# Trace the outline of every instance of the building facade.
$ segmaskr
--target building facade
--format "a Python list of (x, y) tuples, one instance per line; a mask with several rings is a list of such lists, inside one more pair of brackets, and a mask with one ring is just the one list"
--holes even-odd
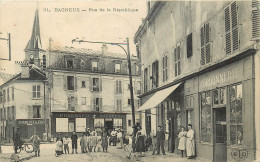
[(221, 1), (208, 2), (204, 1), (198, 2), (193, 1), (177, 2), (158, 2), (148, 3), (149, 11), (147, 16), (143, 21), (135, 35), (135, 40), (141, 65), (142, 93), (140, 97), (142, 106), (139, 108), (142, 124), (148, 134), (156, 132), (156, 126), (161, 125), (167, 133), (166, 140), (169, 152), (178, 152), (178, 135), (181, 126), (192, 124), (195, 132), (196, 148), (196, 155), (213, 161), (254, 160), (259, 156), (259, 147), (256, 142), (259, 137), (257, 127), (259, 120), (255, 113), (259, 114), (258, 109), (259, 105), (256, 99), (259, 95), (259, 67), (259, 41), (260, 31), (258, 27), (259, 23), (259, 1)]
[[(53, 47), (48, 51), (49, 63), (47, 70), (50, 88), (49, 91), (50, 104), (52, 115), (51, 114), (52, 135), (58, 133), (69, 134), (73, 131), (80, 132), (84, 132), (86, 128), (95, 129), (100, 132), (102, 127), (107, 127), (107, 129), (119, 128), (123, 130), (128, 134), (132, 134), (132, 125), (131, 104), (128, 69), (126, 56), (123, 54), (113, 53), (107, 52), (107, 48), (104, 44), (102, 47), (102, 51), (96, 51), (88, 49), (79, 49), (71, 47), (66, 47), (62, 48), (58, 47)], [(137, 59), (136, 57), (131, 57), (132, 70), (134, 94), (135, 98), (134, 101), (136, 106), (138, 104), (137, 95), (141, 93), (140, 78)]]

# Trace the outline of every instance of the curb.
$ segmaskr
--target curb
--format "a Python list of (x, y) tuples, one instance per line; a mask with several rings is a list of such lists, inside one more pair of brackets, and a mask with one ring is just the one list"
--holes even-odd
[(31, 156), (26, 157), (18, 160), (18, 162), (31, 159), (31, 158), (35, 157), (35, 155), (31, 155)]

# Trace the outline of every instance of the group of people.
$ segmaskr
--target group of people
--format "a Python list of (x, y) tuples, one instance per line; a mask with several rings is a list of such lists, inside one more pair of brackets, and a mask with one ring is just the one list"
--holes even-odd
[(115, 128), (110, 132), (110, 136), (109, 145), (116, 146), (117, 146), (118, 143), (118, 147), (116, 147), (120, 149), (123, 148), (123, 142), (124, 144), (123, 137), (123, 131), (122, 133), (121, 129), (115, 130)]

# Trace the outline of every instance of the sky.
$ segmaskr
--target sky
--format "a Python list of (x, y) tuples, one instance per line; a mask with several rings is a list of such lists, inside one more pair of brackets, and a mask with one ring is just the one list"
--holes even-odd
[[(22, 61), (24, 58), (24, 49), (30, 38), (32, 30), (35, 12), (38, 5), (41, 38), (43, 49), (48, 49), (49, 45), (49, 38), (53, 39), (51, 46), (64, 46), (80, 48), (87, 48), (101, 51), (102, 44), (76, 43), (71, 44), (72, 39), (79, 38), (83, 38), (83, 40), (94, 41), (117, 42), (124, 42), (125, 38), (129, 36), (130, 44), (130, 52), (135, 55), (136, 51), (135, 45), (133, 41), (135, 33), (147, 14), (146, 0), (115, 0), (103, 1), (99, 0), (77, 1), (33, 1), (26, 1), (18, 2), (2, 0), (0, 3), (0, 38), (7, 38), (7, 33), (11, 33), (11, 41), (12, 61), (0, 61), (0, 72), (12, 73), (16, 73), (14, 61)], [(6, 41), (0, 40), (0, 58), (8, 58), (8, 45)], [(108, 51), (113, 52), (124, 53), (123, 50), (116, 46), (108, 45)], [(64, 8), (71, 8), (71, 12), (64, 12)], [(127, 12), (120, 11), (126, 8)]]

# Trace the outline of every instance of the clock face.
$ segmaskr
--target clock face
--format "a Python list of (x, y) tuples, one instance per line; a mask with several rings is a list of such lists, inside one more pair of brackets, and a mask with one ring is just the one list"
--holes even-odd
[(32, 60), (34, 58), (33, 54), (31, 54), (30, 57)]

